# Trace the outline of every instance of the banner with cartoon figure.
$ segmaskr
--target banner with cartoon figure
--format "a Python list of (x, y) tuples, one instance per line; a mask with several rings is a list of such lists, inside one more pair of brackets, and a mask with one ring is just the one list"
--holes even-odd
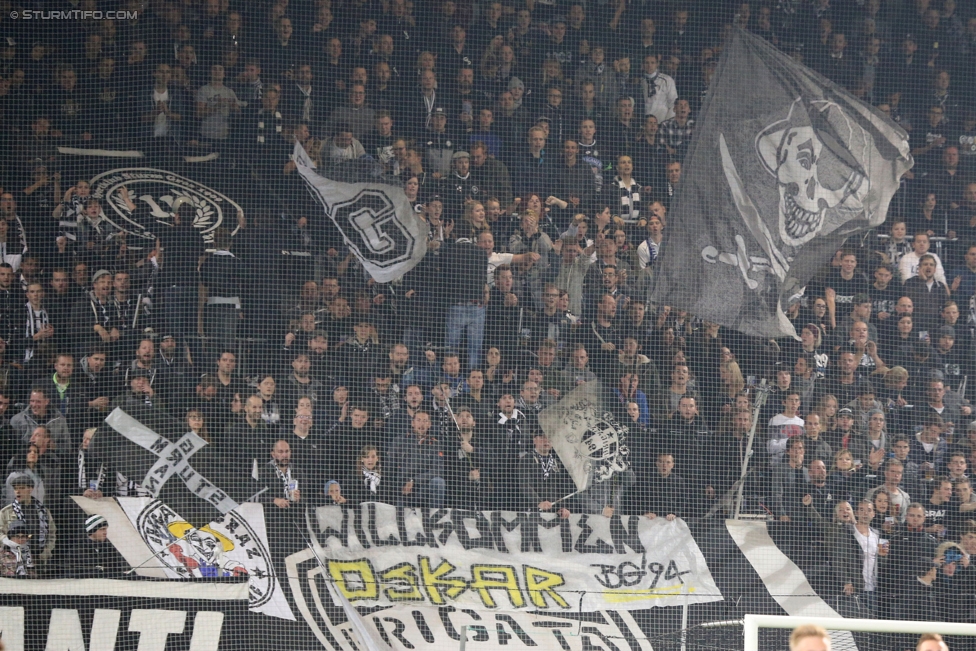
[(93, 500), (74, 498), (86, 512), (104, 515), (110, 524), (112, 542), (139, 575), (169, 579), (249, 577), (250, 611), (290, 620), (294, 618), (276, 574), (268, 542), (262, 505), (254, 503), (240, 504), (236, 509), (202, 527), (196, 528), (172, 508), (160, 501), (149, 498), (118, 498), (114, 500)]

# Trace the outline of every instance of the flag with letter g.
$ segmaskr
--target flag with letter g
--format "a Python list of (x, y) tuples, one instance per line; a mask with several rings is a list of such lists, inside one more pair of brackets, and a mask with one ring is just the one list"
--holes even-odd
[(394, 180), (378, 173), (377, 165), (366, 159), (335, 164), (323, 169), (318, 169), (300, 143), (296, 143), (292, 158), (310, 193), (321, 205), (341, 233), (346, 243), (376, 282), (385, 283), (397, 279), (418, 264), (426, 254), (428, 229), (427, 223), (417, 215), (402, 188), (395, 184)]
[(881, 225), (902, 175), (913, 166), (906, 133), (887, 117), (827, 79), (800, 64), (765, 41), (739, 28), (735, 30), (710, 86), (669, 215), (662, 257), (656, 263), (652, 299), (658, 303), (689, 311), (702, 318), (759, 337), (797, 336), (785, 313), (786, 306), (849, 237)]

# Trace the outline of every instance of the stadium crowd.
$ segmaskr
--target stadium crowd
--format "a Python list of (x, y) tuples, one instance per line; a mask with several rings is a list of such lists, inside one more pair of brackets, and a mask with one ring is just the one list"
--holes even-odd
[[(212, 444), (211, 476), (239, 498), (264, 502), (271, 518), (290, 518), (305, 505), (382, 501), (400, 505), (695, 518), (726, 507), (747, 455), (748, 431), (758, 422), (745, 488), (745, 510), (810, 527), (791, 527), (805, 568), (828, 593), (852, 598), (870, 616), (969, 618), (976, 603), (976, 528), (970, 470), (976, 463), (976, 431), (972, 408), (976, 306), (976, 12), (951, 0), (786, 1), (777, 3), (495, 2), (379, 0), (79, 2), (84, 9), (133, 11), (129, 20), (21, 21), (7, 19), (18, 3), (0, 2), (0, 139), (3, 149), (0, 201), (0, 441), (7, 474), (1, 521), (3, 576), (116, 575), (125, 567), (106, 541), (106, 521), (82, 515), (69, 499), (144, 495), (140, 482), (86, 453), (100, 421), (116, 406), (162, 409)], [(788, 311), (801, 340), (761, 341), (647, 300), (695, 123), (724, 45), (735, 26), (751, 30), (876, 107), (908, 131), (916, 166), (906, 174), (882, 230), (841, 249)], [(218, 153), (222, 173), (263, 209), (238, 219), (238, 234), (219, 228), (209, 253), (193, 224), (197, 206), (176, 201), (171, 226), (158, 228), (156, 247), (137, 249), (108, 215), (121, 208), (145, 224), (147, 207), (124, 188), (115, 207), (92, 197), (89, 179), (63, 177), (60, 147), (145, 151), (149, 163), (178, 171), (184, 157)], [(431, 234), (423, 263), (390, 284), (376, 284), (306, 192), (291, 158), (296, 142), (321, 166), (365, 158), (398, 180)], [(627, 427), (628, 470), (567, 500), (576, 489), (538, 424), (539, 412), (594, 378), (602, 381), (609, 410)], [(273, 261), (283, 247), (294, 254), (286, 268)]]

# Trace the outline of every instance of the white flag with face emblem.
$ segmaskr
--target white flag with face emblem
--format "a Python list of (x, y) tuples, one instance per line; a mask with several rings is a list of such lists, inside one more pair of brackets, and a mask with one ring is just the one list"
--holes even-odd
[(428, 226), (415, 212), (402, 188), (391, 183), (383, 182), (384, 176), (371, 176), (376, 166), (368, 161), (354, 161), (342, 164), (328, 170), (328, 176), (355, 182), (344, 182), (322, 176), (302, 146), (296, 143), (292, 159), (309, 190), (342, 234), (346, 243), (376, 282), (385, 283), (397, 279), (418, 264), (426, 254)]
[(710, 85), (669, 214), (664, 253), (655, 266), (654, 302), (689, 311), (703, 319), (761, 337), (797, 336), (786, 314), (789, 302), (850, 237), (878, 226), (886, 219), (889, 202), (912, 163), (906, 133), (889, 118), (754, 35), (737, 28)]
[(579, 491), (610, 479), (614, 474), (626, 471), (629, 467), (629, 451), (626, 438), (628, 427), (617, 422), (608, 410), (604, 408), (600, 381), (592, 381), (580, 385), (556, 404), (539, 413), (539, 425), (546, 434), (559, 458)]

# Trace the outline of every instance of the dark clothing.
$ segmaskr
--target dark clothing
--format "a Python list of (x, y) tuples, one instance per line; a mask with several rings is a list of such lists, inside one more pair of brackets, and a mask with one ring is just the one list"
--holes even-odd
[(90, 578), (121, 579), (126, 577), (125, 571), (129, 569), (129, 564), (110, 541), (96, 542), (87, 537), (74, 546), (69, 571), (70, 575), (75, 578)]

